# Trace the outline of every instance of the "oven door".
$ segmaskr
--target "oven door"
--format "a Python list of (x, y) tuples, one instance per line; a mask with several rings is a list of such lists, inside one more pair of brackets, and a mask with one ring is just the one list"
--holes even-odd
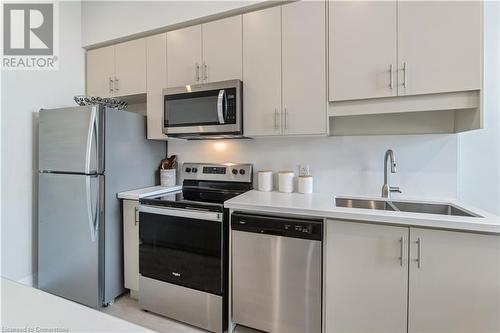
[(180, 136), (190, 134), (241, 134), (241, 81), (235, 80), (205, 84), (164, 89), (164, 105), (163, 132), (168, 135), (173, 136)]
[(217, 212), (153, 207), (141, 205), (139, 210), (140, 214), (139, 233), (140, 237), (139, 254), (139, 267), (141, 275), (150, 278), (219, 295), (223, 293), (222, 265), (223, 213)]

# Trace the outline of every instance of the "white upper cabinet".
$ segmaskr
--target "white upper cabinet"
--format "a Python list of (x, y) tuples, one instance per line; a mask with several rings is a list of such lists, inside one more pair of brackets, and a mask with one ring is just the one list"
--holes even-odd
[(408, 228), (329, 220), (325, 226), (326, 230), (325, 305), (325, 332), (334, 333), (354, 332), (373, 333), (377, 332), (406, 333), (407, 325), (408, 252)]
[(399, 32), (398, 47), (400, 76), (399, 95), (409, 95), (474, 90), (481, 89), (482, 10), (483, 6), (481, 1), (399, 1)]
[(166, 33), (157, 35), (146, 38), (147, 62), (147, 139), (161, 139), (165, 140), (168, 137), (162, 133), (163, 126), (163, 88), (165, 88), (167, 84), (166, 65), (167, 67), (166, 52)]
[(409, 318), (408, 333), (460, 332), (500, 332), (500, 240), (498, 235), (488, 235), (415, 228), (410, 228)]
[(115, 67), (114, 54), (115, 50), (114, 46), (110, 46), (87, 51), (86, 56), (86, 90), (88, 95), (97, 96), (111, 96), (113, 93), (113, 83), (115, 72)]
[(327, 99), (326, 92), (326, 1), (300, 1), (282, 6), (282, 79), (283, 129), (285, 135), (299, 135), (326, 134), (327, 128), (326, 103)]
[(249, 13), (243, 15), (243, 74), (244, 134), (250, 136), (281, 135), (281, 129), (281, 12), (281, 7), (274, 7)]
[(146, 39), (144, 38), (118, 44), (115, 47), (115, 75), (114, 79), (115, 83), (115, 95), (120, 96), (124, 96), (142, 93), (145, 93), (147, 84), (146, 79)]
[(207, 23), (202, 25), (203, 57), (203, 66), (204, 82), (213, 82), (236, 79), (242, 79), (242, 15), (235, 16)]
[(87, 51), (87, 94), (99, 96), (123, 96), (146, 93), (146, 43), (144, 38), (122, 43), (115, 45)]
[(197, 25), (181, 29), (167, 32), (167, 87), (174, 87), (198, 83), (202, 83), (202, 34), (201, 25)]
[(372, 1), (368, 2), (350, 1), (330, 1), (329, 6), (329, 50), (330, 54), (329, 79), (329, 101), (336, 101), (393, 96), (397, 96), (397, 37), (396, 33), (397, 19), (397, 1)]

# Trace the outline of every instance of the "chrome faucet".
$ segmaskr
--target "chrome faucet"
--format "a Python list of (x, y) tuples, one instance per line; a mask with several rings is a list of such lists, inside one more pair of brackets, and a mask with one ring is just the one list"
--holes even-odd
[(382, 189), (382, 197), (385, 198), (390, 198), (390, 193), (395, 192), (402, 193), (401, 189), (397, 186), (390, 186), (388, 185), (387, 164), (388, 159), (390, 158), (391, 168), (391, 173), (396, 173), (397, 171), (396, 166), (396, 162), (395, 160), (393, 151), (390, 149), (388, 149), (385, 154), (384, 161), (384, 183)]

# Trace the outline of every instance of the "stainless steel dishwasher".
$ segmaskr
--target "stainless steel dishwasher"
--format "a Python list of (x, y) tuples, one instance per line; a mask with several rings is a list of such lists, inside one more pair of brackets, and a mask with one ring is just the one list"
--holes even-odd
[(232, 319), (234, 323), (256, 329), (273, 333), (284, 332), (290, 333), (321, 332), (322, 312), (322, 220), (301, 219), (284, 217), (258, 215), (236, 212), (231, 217), (232, 269)]

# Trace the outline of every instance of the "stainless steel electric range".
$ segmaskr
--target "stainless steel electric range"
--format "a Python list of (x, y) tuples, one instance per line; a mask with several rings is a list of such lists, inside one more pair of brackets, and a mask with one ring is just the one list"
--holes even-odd
[(140, 278), (139, 291), (139, 303), (141, 308), (214, 332), (223, 332), (227, 329), (228, 319), (228, 265), (229, 213), (223, 206), (224, 201), (252, 189), (252, 181), (253, 169), (251, 164), (220, 164), (184, 163), (181, 172), (183, 180), (183, 190), (159, 196), (140, 199), (139, 216), (139, 232), (140, 236), (139, 255)]

